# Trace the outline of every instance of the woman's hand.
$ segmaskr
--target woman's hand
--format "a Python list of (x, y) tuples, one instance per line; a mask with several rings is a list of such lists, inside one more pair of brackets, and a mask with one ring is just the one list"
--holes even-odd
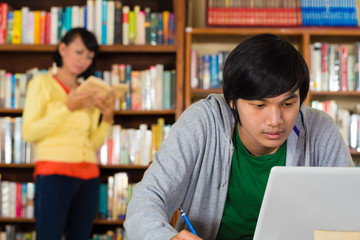
[(96, 95), (96, 91), (94, 92), (82, 92), (76, 93), (74, 89), (72, 89), (68, 95), (67, 99), (65, 103), (65, 104), (70, 111), (73, 112), (73, 111), (85, 108), (91, 108), (95, 107), (96, 100), (95, 95)]
[(115, 93), (111, 92), (113, 93), (110, 94), (106, 97), (97, 97), (97, 101), (95, 103), (95, 107), (97, 107), (101, 112), (103, 121), (105, 121), (109, 123), (113, 123), (114, 113), (115, 106), (115, 102), (116, 98), (115, 97)]
[(190, 232), (186, 230), (183, 230), (181, 231), (176, 235), (172, 238), (170, 239), (173, 240), (200, 240), (202, 239), (198, 237)]

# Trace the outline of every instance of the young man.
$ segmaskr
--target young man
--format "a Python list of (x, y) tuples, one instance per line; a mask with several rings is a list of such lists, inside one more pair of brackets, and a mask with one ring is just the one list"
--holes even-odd
[[(337, 127), (331, 118), (325, 113), (308, 107), (303, 104), (309, 90), (309, 75), (308, 68), (301, 54), (287, 41), (271, 34), (262, 34), (250, 38), (242, 42), (230, 53), (224, 68), (224, 95), (211, 95), (188, 108), (173, 126), (168, 137), (163, 143), (160, 151), (155, 154), (153, 162), (136, 188), (129, 205), (124, 226), (130, 239), (252, 239), (270, 170), (274, 166), (353, 166), (352, 159)], [(179, 217), (175, 231), (169, 223), (171, 216), (181, 205), (200, 238), (183, 229), (187, 228), (183, 219)]]

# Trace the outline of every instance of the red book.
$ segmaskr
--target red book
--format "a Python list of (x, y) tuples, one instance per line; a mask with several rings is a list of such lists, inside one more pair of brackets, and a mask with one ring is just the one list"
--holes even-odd
[(348, 47), (346, 46), (341, 46), (341, 61), (340, 65), (341, 71), (341, 91), (346, 91), (348, 90), (347, 79), (347, 65), (348, 51)]
[(50, 44), (51, 32), (51, 12), (46, 12), (45, 29), (45, 44)]
[(8, 11), (12, 9), (11, 8), (7, 3), (0, 3), (0, 44), (6, 43), (6, 39), (7, 23), (7, 19)]
[(16, 214), (15, 216), (17, 217), (21, 217), (22, 215), (21, 216), (22, 204), (22, 183), (16, 183), (16, 197), (15, 208), (16, 210), (15, 214)]
[(45, 39), (46, 23), (46, 11), (41, 11), (40, 14), (40, 44), (45, 44)]

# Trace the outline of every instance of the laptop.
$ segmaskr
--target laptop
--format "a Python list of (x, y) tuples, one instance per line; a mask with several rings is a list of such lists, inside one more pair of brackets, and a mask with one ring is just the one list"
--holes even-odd
[(330, 230), (353, 231), (360, 231), (360, 168), (332, 167), (273, 167), (270, 174), (262, 204), (253, 240), (310, 240), (314, 239), (314, 230)]

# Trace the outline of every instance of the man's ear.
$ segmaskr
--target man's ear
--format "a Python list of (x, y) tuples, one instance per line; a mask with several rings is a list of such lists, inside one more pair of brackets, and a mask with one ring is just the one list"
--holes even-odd
[(233, 100), (231, 100), (233, 99), (229, 100), (229, 106), (233, 109), (234, 109)]

